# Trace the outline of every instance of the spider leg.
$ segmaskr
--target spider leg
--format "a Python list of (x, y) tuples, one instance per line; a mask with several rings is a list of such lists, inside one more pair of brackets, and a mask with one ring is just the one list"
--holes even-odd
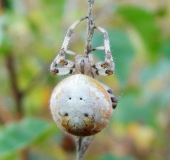
[(53, 61), (50, 67), (50, 72), (55, 75), (65, 75), (70, 73), (71, 74), (75, 66), (73, 61), (64, 59), (60, 59), (62, 58), (58, 55), (57, 56), (57, 61)]
[(115, 66), (111, 53), (110, 48), (109, 39), (108, 34), (106, 30), (100, 27), (94, 27), (98, 30), (103, 34), (104, 40), (104, 46), (97, 47), (93, 49), (92, 50), (92, 51), (97, 50), (104, 50), (105, 52), (105, 61), (103, 62), (97, 62), (95, 65), (96, 68), (99, 75), (101, 75), (105, 76), (113, 74)]
[(50, 72), (53, 74), (62, 75), (63, 72), (63, 75), (68, 74), (71, 72), (69, 71), (73, 69), (71, 68), (74, 68), (74, 63), (72, 61), (68, 60), (65, 59), (65, 55), (68, 54), (76, 56), (76, 55), (77, 54), (72, 51), (68, 50), (68, 46), (70, 42), (71, 38), (71, 36), (73, 33), (74, 28), (82, 21), (88, 18), (87, 16), (85, 17), (80, 19), (73, 23), (69, 28), (64, 39), (64, 41), (61, 48), (59, 53), (51, 64), (50, 68)]
[(66, 68), (62, 67), (57, 67), (59, 68), (54, 69), (52, 73), (51, 71), (52, 74), (57, 75), (62, 75), (73, 74), (75, 72), (74, 69), (75, 68), (64, 67)]
[(118, 101), (118, 99), (113, 95), (113, 91), (107, 86), (104, 84), (100, 82), (101, 85), (105, 88), (109, 95), (112, 103), (112, 108), (115, 109), (117, 105)]
[(84, 20), (88, 18), (87, 16), (85, 17), (84, 17), (78, 20), (71, 25), (67, 32), (63, 43), (59, 54), (61, 55), (59, 56), (65, 56), (66, 51), (67, 53), (68, 46), (70, 42), (71, 36), (73, 33), (74, 27), (75, 29), (77, 25)]
[(99, 50), (104, 50), (105, 49), (104, 46), (98, 46), (100, 47), (93, 48), (92, 51)]
[(68, 50), (65, 52), (70, 55), (76, 56), (77, 54), (75, 52)]

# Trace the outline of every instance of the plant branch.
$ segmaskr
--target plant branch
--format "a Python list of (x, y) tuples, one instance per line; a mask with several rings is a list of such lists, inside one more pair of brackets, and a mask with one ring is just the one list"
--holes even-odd
[(8, 108), (3, 100), (4, 99), (0, 99), (1, 104), (0, 107), (0, 122), (1, 124), (5, 124), (10, 122), (13, 121), (13, 118)]
[[(88, 13), (87, 26), (87, 30), (86, 41), (84, 54), (88, 57), (88, 54), (90, 54), (92, 50), (92, 40), (94, 32), (95, 25), (94, 20), (92, 17), (92, 13), (93, 7), (95, 0), (88, 0)], [(77, 160), (82, 160), (83, 156), (91, 142), (94, 137), (95, 136), (90, 136), (86, 137), (77, 137)]]
[(16, 69), (15, 71), (14, 59), (12, 55), (13, 54), (8, 54), (6, 58), (7, 68), (9, 73), (10, 81), (14, 96), (16, 105), (17, 117), (18, 121), (19, 120), (23, 117), (23, 113), (22, 100), (23, 94), (19, 89), (17, 82)]
[[(12, 90), (14, 95), (14, 99), (16, 104), (17, 120), (21, 120), (23, 117), (24, 116), (23, 109), (22, 98), (23, 100), (24, 93), (20, 91), (17, 81), (17, 75), (15, 66), (14, 62), (14, 58), (12, 54), (10, 53), (11, 54), (7, 54), (6, 59), (6, 65), (9, 73), (9, 77), (11, 85)], [(21, 149), (20, 155), (22, 160), (28, 160), (29, 156), (28, 158), (28, 150), (27, 148), (22, 150)]]
[(87, 149), (94, 137), (95, 136), (90, 136), (86, 137), (77, 137), (77, 160), (82, 160), (83, 157), (85, 152), (86, 152)]
[(91, 51), (91, 43), (94, 31), (94, 25), (95, 27), (94, 19), (92, 17), (92, 13), (93, 7), (95, 0), (88, 0), (88, 12), (87, 27), (87, 32), (86, 41), (85, 50), (84, 52), (85, 56), (89, 56), (88, 55)]

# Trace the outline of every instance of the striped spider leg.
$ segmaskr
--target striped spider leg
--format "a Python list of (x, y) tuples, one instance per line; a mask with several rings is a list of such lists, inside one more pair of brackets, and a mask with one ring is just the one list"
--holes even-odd
[(111, 90), (107, 85), (106, 85), (102, 83), (100, 83), (105, 89), (108, 93), (110, 97), (112, 104), (112, 108), (115, 109), (117, 105), (118, 101), (117, 99), (113, 94), (112, 88)]
[(68, 46), (70, 42), (71, 38), (71, 36), (73, 33), (74, 28), (81, 22), (89, 17), (87, 17), (87, 16), (85, 17), (80, 19), (73, 23), (70, 27), (67, 32), (63, 43), (59, 53), (56, 57), (52, 63), (50, 67), (50, 71), (52, 74), (59, 75), (73, 74), (75, 70), (75, 66), (74, 62), (65, 59), (66, 54), (70, 54), (71, 55), (76, 56), (76, 53), (72, 52), (73, 51), (68, 50)]
[[(100, 27), (96, 27), (94, 28), (98, 30), (103, 34), (104, 42), (104, 46), (97, 47), (93, 49), (92, 50), (92, 51), (99, 50), (104, 50), (105, 54), (105, 58), (104, 62), (96, 62), (93, 66), (94, 69), (95, 67), (95, 73), (98, 75), (107, 76), (113, 74), (115, 66), (111, 53), (110, 48), (110, 44), (108, 34), (106, 30)], [(104, 84), (101, 83), (103, 86), (107, 91), (108, 92), (112, 102), (112, 108), (115, 109), (117, 105), (118, 100), (117, 99), (113, 94), (113, 92), (109, 87)]]
[(98, 30), (103, 34), (104, 42), (104, 46), (102, 46), (92, 49), (93, 51), (96, 50), (104, 50), (105, 54), (105, 61), (103, 62), (97, 62), (94, 66), (96, 69), (98, 75), (107, 76), (113, 74), (115, 66), (111, 53), (110, 48), (109, 39), (108, 34), (106, 30), (100, 27), (94, 27)]

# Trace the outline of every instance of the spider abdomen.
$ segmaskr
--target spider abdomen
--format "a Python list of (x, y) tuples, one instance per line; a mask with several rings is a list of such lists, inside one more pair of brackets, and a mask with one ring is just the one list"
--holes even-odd
[(53, 118), (60, 128), (74, 135), (79, 136), (89, 136), (97, 133), (104, 129), (108, 123), (110, 119), (113, 110), (112, 107), (112, 103), (110, 97), (108, 93), (102, 85), (96, 80), (90, 77), (81, 74), (77, 74), (69, 77), (61, 81), (54, 89), (51, 96), (50, 103), (50, 107)]

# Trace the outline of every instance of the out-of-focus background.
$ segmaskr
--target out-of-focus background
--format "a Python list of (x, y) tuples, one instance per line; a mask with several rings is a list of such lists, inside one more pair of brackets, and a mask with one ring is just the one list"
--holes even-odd
[[(94, 14), (96, 21), (96, 25), (103, 27), (108, 31), (109, 35), (112, 52), (116, 65), (116, 69), (113, 76), (105, 77), (100, 77), (99, 80), (109, 86), (114, 90), (114, 95), (119, 98), (118, 106), (114, 112), (107, 128), (96, 136), (86, 154), (83, 160), (166, 160), (170, 159), (170, 1), (166, 0), (143, 0), (139, 1), (135, 0), (96, 0), (94, 8)], [(57, 83), (67, 76), (54, 76), (50, 74), (49, 67), (52, 61), (60, 49), (66, 32), (70, 25), (78, 19), (87, 15), (87, 0), (0, 0), (0, 160), (75, 160), (75, 143), (73, 138), (62, 131), (54, 123), (50, 114), (49, 105), (50, 94)], [(69, 48), (77, 53), (83, 54), (86, 31), (86, 23), (82, 22), (80, 26), (76, 28)], [(93, 40), (93, 47), (100, 46), (104, 43), (101, 33), (96, 31)], [(104, 59), (104, 52), (94, 52), (97, 61)]]

